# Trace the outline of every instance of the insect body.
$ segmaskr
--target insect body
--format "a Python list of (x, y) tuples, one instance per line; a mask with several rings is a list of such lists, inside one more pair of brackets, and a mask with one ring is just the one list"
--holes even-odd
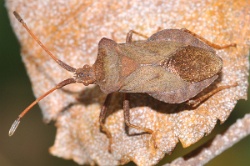
[[(103, 92), (108, 94), (101, 110), (99, 120), (101, 128), (109, 137), (110, 147), (112, 143), (112, 136), (110, 132), (104, 125), (104, 120), (107, 112), (107, 108), (110, 102), (112, 93), (117, 91), (124, 93), (124, 100), (123, 104), (124, 114), (124, 119), (127, 126), (142, 130), (152, 134), (153, 130), (143, 127), (131, 124), (129, 120), (129, 93), (146, 93), (157, 99), (166, 103), (182, 103), (191, 99), (216, 80), (222, 68), (222, 59), (218, 57), (212, 47), (220, 49), (237, 45), (233, 44), (222, 46), (216, 45), (185, 29), (165, 29), (154, 34), (146, 40), (142, 41), (133, 41), (132, 36), (134, 33), (141, 36), (145, 36), (132, 30), (127, 34), (126, 43), (119, 44), (112, 40), (105, 38), (101, 39), (98, 45), (98, 54), (96, 62), (92, 66), (86, 65), (77, 69), (66, 64), (55, 57), (41, 42), (32, 32), (27, 26), (18, 14), (15, 11), (14, 14), (30, 34), (47, 53), (62, 67), (70, 72), (74, 73), (74, 76), (63, 81), (56, 85), (56, 86), (40, 97), (24, 110), (13, 124), (9, 132), (10, 137), (14, 133), (22, 117), (37, 103), (46, 96), (55, 90), (61, 88), (66, 85), (74, 83), (82, 83), (86, 86), (90, 84), (97, 84)], [(232, 86), (223, 86), (212, 92), (200, 100), (191, 100), (190, 104), (197, 104), (222, 89), (228, 88)]]
[[(109, 39), (102, 39), (99, 44), (98, 56), (93, 68), (95, 72), (95, 83), (100, 86), (102, 91), (108, 94), (117, 91), (127, 93), (147, 93), (157, 99), (167, 103), (181, 103), (195, 96), (214, 81), (217, 77), (222, 68), (222, 59), (216, 55), (214, 51), (211, 48), (207, 49), (192, 43), (182, 43), (182, 41), (172, 41), (161, 40), (157, 40), (152, 37), (145, 41), (119, 44)], [(190, 34), (177, 29), (167, 29), (155, 34), (166, 33), (170, 34), (177, 33), (190, 38)], [(197, 39), (196, 39), (198, 43), (202, 43)]]

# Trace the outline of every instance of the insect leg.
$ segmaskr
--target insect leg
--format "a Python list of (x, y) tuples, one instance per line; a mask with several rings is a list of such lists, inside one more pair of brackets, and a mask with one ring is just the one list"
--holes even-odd
[(147, 133), (152, 134), (151, 140), (150, 140), (153, 144), (155, 149), (156, 147), (157, 149), (156, 140), (155, 142), (156, 138), (156, 133), (152, 130), (148, 128), (135, 125), (130, 123), (130, 111), (129, 113), (130, 109), (129, 105), (130, 95), (127, 93), (125, 93), (124, 96), (123, 106), (124, 114), (124, 118), (125, 124), (129, 127), (136, 128), (134, 129), (142, 130)]
[(145, 35), (136, 31), (132, 30), (130, 30), (127, 34), (126, 39), (126, 43), (131, 43), (132, 42), (132, 38), (133, 34), (135, 34), (139, 36), (143, 37), (147, 39), (149, 37)]
[(218, 87), (210, 92), (206, 94), (205, 95), (200, 97), (196, 99), (194, 99), (187, 101), (187, 104), (193, 107), (197, 107), (198, 105), (206, 100), (215, 94), (222, 90), (230, 88), (235, 87), (239, 84), (238, 83), (234, 83), (236, 84), (222, 86)]
[(107, 109), (110, 104), (111, 99), (112, 95), (113, 94), (108, 94), (106, 97), (106, 98), (103, 105), (100, 113), (99, 120), (100, 126), (102, 131), (106, 133), (106, 134), (109, 139), (109, 145), (108, 149), (110, 153), (111, 152), (112, 138), (111, 132), (108, 129), (105, 125), (105, 118), (107, 113)]
[(152, 134), (153, 132), (153, 130), (149, 129), (144, 127), (138, 126), (135, 125), (130, 123), (130, 114), (129, 110), (130, 112), (129, 101), (130, 95), (126, 93), (124, 95), (123, 107), (124, 113), (124, 119), (127, 126), (130, 127), (135, 128), (139, 130), (142, 130), (148, 133)]
[(222, 49), (232, 47), (236, 47), (236, 43), (232, 43), (227, 45), (218, 45), (211, 42), (199, 35), (185, 28), (182, 28), (181, 30), (190, 34), (206, 43), (208, 45), (214, 48), (218, 49)]

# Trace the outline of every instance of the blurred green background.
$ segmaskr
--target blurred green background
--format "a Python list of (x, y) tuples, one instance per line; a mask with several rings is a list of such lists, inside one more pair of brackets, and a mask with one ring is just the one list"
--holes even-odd
[[(53, 124), (49, 125), (45, 125), (42, 121), (42, 116), (39, 107), (37, 106), (26, 116), (18, 130), (13, 137), (8, 137), (8, 131), (12, 123), (20, 112), (24, 108), (34, 100), (34, 97), (32, 92), (30, 83), (20, 56), (20, 48), (17, 40), (10, 25), (4, 4), (4, 0), (0, 0), (0, 80), (1, 78), (0, 85), (0, 166), (42, 166), (46, 165), (49, 166), (60, 165), (71, 166), (78, 165), (71, 161), (65, 160), (52, 156), (48, 153), (48, 148), (53, 145), (56, 130)], [(247, 137), (237, 144), (210, 162), (208, 166), (220, 165), (235, 166), (235, 165), (246, 166), (250, 166), (250, 137)], [(213, 133), (203, 139), (198, 143), (184, 150), (179, 143), (177, 147), (171, 156), (166, 156), (165, 161), (160, 163), (159, 165), (172, 160), (178, 156), (186, 154), (190, 151), (210, 138), (217, 133), (223, 131), (231, 124), (235, 122), (237, 118), (243, 117), (245, 113), (249, 112), (250, 105), (250, 101), (240, 101), (226, 123), (217, 126)], [(127, 165), (135, 165), (130, 163)]]

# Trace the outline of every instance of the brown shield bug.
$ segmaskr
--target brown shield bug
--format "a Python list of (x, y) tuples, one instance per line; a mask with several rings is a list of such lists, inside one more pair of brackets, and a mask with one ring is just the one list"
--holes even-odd
[(124, 93), (124, 98), (123, 105), (125, 122), (127, 126), (141, 130), (154, 135), (152, 130), (144, 127), (131, 124), (129, 120), (130, 117), (129, 112), (129, 93), (146, 93), (155, 98), (166, 103), (180, 103), (187, 102), (192, 105), (195, 106), (219, 91), (223, 89), (238, 85), (222, 86), (195, 100), (190, 100), (216, 80), (222, 69), (223, 63), (222, 59), (217, 55), (213, 48), (220, 49), (237, 46), (232, 44), (221, 46), (214, 44), (186, 29), (165, 29), (154, 34), (146, 40), (142, 41), (132, 41), (132, 35), (135, 34), (145, 37), (145, 36), (132, 30), (127, 34), (126, 43), (117, 43), (110, 39), (102, 38), (98, 45), (98, 54), (96, 62), (91, 66), (85, 65), (81, 68), (75, 68), (68, 65), (55, 57), (42, 43), (27, 26), (16, 11), (14, 14), (24, 27), (35, 40), (61, 67), (74, 74), (72, 78), (69, 78), (61, 82), (30, 104), (18, 117), (14, 122), (9, 132), (9, 136), (13, 135), (20, 122), (20, 120), (30, 109), (42, 99), (54, 91), (72, 83), (83, 83), (86, 87), (90, 84), (95, 84), (99, 86), (102, 91), (108, 95), (101, 110), (99, 120), (101, 128), (106, 134), (110, 141), (110, 147), (112, 143), (112, 136), (110, 132), (104, 125), (104, 121), (111, 98), (113, 92), (120, 92)]

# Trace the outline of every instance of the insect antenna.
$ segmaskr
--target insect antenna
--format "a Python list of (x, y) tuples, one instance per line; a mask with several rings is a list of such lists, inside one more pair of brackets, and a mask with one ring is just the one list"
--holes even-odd
[(59, 89), (67, 85), (72, 83), (76, 83), (75, 79), (73, 78), (69, 78), (59, 83), (54, 87), (48, 91), (38, 98), (22, 111), (21, 114), (19, 114), (18, 118), (14, 121), (9, 131), (9, 136), (12, 136), (17, 128), (20, 122), (21, 118), (23, 118), (26, 113), (30, 111), (33, 106), (35, 105), (41, 100), (51, 93), (57, 89)]
[[(12, 136), (20, 123), (21, 118), (23, 118), (25, 114), (29, 112), (33, 106), (37, 104), (38, 102), (57, 89), (59, 89), (69, 84), (76, 83), (76, 82), (75, 78), (69, 78), (59, 83), (54, 87), (48, 91), (38, 98), (22, 111), (21, 114), (19, 114), (18, 118), (14, 121), (9, 131), (9, 136)], [(19, 21), (31, 36), (49, 55), (53, 60), (63, 68), (70, 72), (76, 72), (76, 69), (72, 67), (60, 60), (49, 51), (48, 49), (38, 38), (28, 27), (24, 21), (19, 14), (15, 11), (13, 13), (18, 21)]]
[(13, 13), (16, 18), (22, 25), (27, 31), (31, 36), (48, 54), (53, 60), (63, 68), (70, 72), (75, 72), (76, 70), (76, 69), (70, 66), (64, 62), (60, 60), (55, 56), (54, 56), (52, 52), (50, 52), (46, 46), (40, 41), (36, 35), (32, 32), (24, 21), (19, 14), (15, 11)]

